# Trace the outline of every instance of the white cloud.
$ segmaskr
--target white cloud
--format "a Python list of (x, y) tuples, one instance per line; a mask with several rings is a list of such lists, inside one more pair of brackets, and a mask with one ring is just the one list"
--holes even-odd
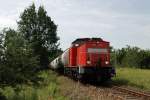
[(17, 28), (15, 27), (17, 26), (15, 20), (5, 17), (0, 16), (0, 29), (7, 27)]
[(19, 17), (20, 13), (34, 1), (37, 6), (42, 5), (44, 5), (47, 11), (49, 16), (51, 16), (54, 21), (58, 26), (58, 35), (60, 36), (61, 48), (66, 49), (74, 39), (82, 37), (93, 37), (97, 36), (97, 37), (101, 36), (102, 37), (106, 40), (110, 41), (113, 46), (118, 48), (123, 47), (128, 44), (129, 45), (135, 45), (144, 48), (150, 48), (150, 45), (147, 44), (150, 42), (150, 5), (149, 7), (150, 1), (148, 0), (123, 0), (88, 0), (23, 0), (17, 0), (9, 1), (11, 0), (6, 0), (1, 2), (0, 7), (0, 21), (1, 27), (8, 26), (12, 26), (12, 27), (16, 26), (16, 21)]

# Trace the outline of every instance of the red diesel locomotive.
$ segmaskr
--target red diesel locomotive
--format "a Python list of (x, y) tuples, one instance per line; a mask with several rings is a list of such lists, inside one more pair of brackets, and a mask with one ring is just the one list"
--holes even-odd
[(78, 39), (77, 39), (73, 42), (72, 43), (71, 47), (67, 49), (64, 53), (51, 62), (50, 65), (51, 68), (57, 70), (63, 70), (64, 74), (71, 76), (77, 79), (98, 80), (104, 80), (111, 79), (115, 74), (115, 70), (110, 64), (110, 49), (109, 42), (105, 41), (100, 38), (80, 38)]

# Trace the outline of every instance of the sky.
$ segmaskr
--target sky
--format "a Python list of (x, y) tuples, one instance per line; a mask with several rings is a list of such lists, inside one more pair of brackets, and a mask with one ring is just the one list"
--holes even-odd
[(23, 11), (26, 8), (34, 2), (37, 8), (41, 5), (42, 5), (46, 8), (47, 13), (52, 19), (58, 27), (57, 31), (58, 35), (60, 38), (60, 47), (64, 50), (70, 46), (71, 42), (78, 38), (93, 37), (100, 37), (104, 40), (109, 41), (111, 45), (115, 48), (121, 48), (127, 46), (125, 45), (137, 46), (143, 49), (150, 49), (150, 0), (0, 0), (0, 30), (1, 30), (5, 27), (17, 28), (17, 24), (16, 23), (19, 18), (20, 15)]

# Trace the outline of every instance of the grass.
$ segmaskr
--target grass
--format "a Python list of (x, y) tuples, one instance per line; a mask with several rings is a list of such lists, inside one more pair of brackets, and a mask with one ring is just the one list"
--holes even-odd
[[(60, 80), (60, 78), (58, 78), (56, 73), (50, 70), (46, 71), (41, 71), (38, 75), (44, 80), (38, 81), (38, 85), (37, 85), (30, 83), (30, 85), (25, 85), (27, 84), (21, 85), (19, 85), (15, 88), (13, 88), (9, 86), (2, 88), (0, 88), (0, 100), (3, 100), (4, 100), (4, 98), (3, 96), (3, 99), (1, 99), (3, 95), (4, 96), (5, 96), (6, 100), (69, 100), (68, 97), (65, 97), (61, 95), (60, 90), (60, 81), (67, 81), (65, 80)], [(114, 82), (114, 84), (120, 85), (124, 85), (141, 88), (141, 89), (150, 90), (150, 77), (149, 79), (150, 74), (150, 70), (139, 69), (127, 68), (118, 68), (116, 69), (117, 73), (116, 77), (113, 78)], [(66, 88), (67, 85), (63, 85), (63, 88)]]
[(15, 89), (11, 87), (5, 87), (0, 89), (0, 92), (5, 96), (6, 100), (66, 100), (67, 98), (60, 95), (58, 85), (59, 85), (57, 81), (57, 74), (49, 70), (50, 71), (43, 71), (39, 73), (39, 77), (40, 77), (44, 80), (37, 82), (40, 84), (38, 85), (33, 84), (29, 85), (18, 85)]
[(140, 88), (143, 89), (150, 90), (150, 70), (142, 69), (126, 68), (117, 68), (116, 71), (117, 75), (116, 76), (113, 80), (114, 80), (115, 84), (122, 85), (128, 85), (134, 87)]

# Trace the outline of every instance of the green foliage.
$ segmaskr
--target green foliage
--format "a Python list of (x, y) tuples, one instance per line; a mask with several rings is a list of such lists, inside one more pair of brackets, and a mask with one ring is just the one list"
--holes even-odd
[(126, 48), (118, 49), (119, 50), (114, 50), (111, 54), (112, 58), (111, 59), (113, 65), (118, 66), (116, 65), (120, 66), (131, 67), (142, 68), (146, 68), (150, 69), (150, 51), (148, 50), (143, 50), (137, 47), (133, 47), (127, 46)]
[(3, 33), (0, 33), (0, 65), (2, 65), (2, 60), (4, 55), (3, 52), (4, 51), (3, 42), (4, 37)]
[(55, 24), (47, 14), (43, 6), (40, 6), (36, 12), (35, 4), (33, 4), (26, 9), (24, 11), (21, 15), (20, 17), (20, 21), (18, 23), (19, 27), (19, 31), (23, 34), (26, 40), (28, 40), (28, 42), (32, 44), (32, 47), (34, 51), (34, 54), (39, 56), (40, 58), (40, 65), (43, 66), (47, 66), (49, 62), (49, 57), (51, 57), (51, 58), (56, 55), (58, 49), (58, 45), (57, 42), (59, 39), (56, 32), (57, 30), (57, 26)]
[(10, 29), (6, 30), (4, 30), (3, 34), (5, 34), (4, 49), (4, 54), (2, 62), (0, 68), (1, 69), (0, 76), (0, 80), (1, 84), (14, 85), (18, 83), (22, 83), (30, 81), (35, 77), (36, 71), (38, 64), (37, 57), (35, 56), (33, 56), (33, 51), (30, 46), (24, 39), (22, 35), (14, 30)]
[[(56, 79), (55, 77), (52, 79), (47, 76), (46, 78), (38, 75), (37, 74), (40, 70), (38, 69), (46, 67), (48, 65), (50, 60), (51, 60), (62, 52), (62, 50), (58, 48), (59, 44), (57, 42), (59, 39), (57, 35), (57, 26), (51, 19), (47, 14), (43, 6), (40, 6), (36, 11), (36, 7), (33, 3), (32, 5), (25, 9), (23, 13), (21, 14), (20, 19), (18, 22), (18, 27), (17, 31), (12, 29), (4, 29), (0, 34), (0, 87), (4, 87), (2, 88), (7, 92), (2, 92), (0, 89), (0, 100), (2, 99), (6, 99), (5, 96), (6, 96), (8, 100), (45, 100), (48, 98), (49, 94), (51, 94), (50, 96), (54, 97), (57, 91), (57, 84), (55, 84)], [(23, 84), (27, 84), (25, 83), (32, 85), (38, 86), (41, 82), (45, 87), (41, 87), (41, 85), (40, 88), (35, 87), (25, 86), (25, 90)], [(45, 76), (50, 74), (46, 73)]]
[[(25, 9), (23, 13), (21, 14), (20, 19), (18, 23), (18, 27), (17, 31), (12, 29), (4, 29), (0, 34), (0, 87), (3, 87), (4, 91), (6, 86), (6, 93), (1, 91), (0, 92), (0, 98), (6, 98), (2, 95), (5, 95), (10, 100), (20, 100), (24, 99), (23, 100), (37, 100), (38, 97), (41, 100), (38, 96), (40, 94), (36, 92), (40, 91), (40, 89), (34, 88), (31, 89), (31, 96), (26, 96), (26, 98), (23, 97), (27, 94), (25, 93), (24, 94), (24, 89), (22, 88), (22, 84), (27, 84), (25, 83), (32, 85), (32, 84), (36, 85), (40, 84), (40, 79), (42, 83), (48, 83), (41, 88), (46, 88), (41, 92), (47, 91), (47, 96), (49, 93), (49, 89), (51, 90), (51, 94), (53, 95), (55, 94), (57, 90), (55, 84), (51, 83), (51, 85), (47, 86), (51, 80), (52, 81), (56, 82), (55, 81), (48, 78), (42, 81), (43, 77), (38, 76), (37, 74), (40, 70), (40, 66), (43, 67), (47, 67), (48, 64), (50, 60), (52, 60), (55, 56), (60, 54), (61, 50), (62, 49), (58, 49), (59, 44), (56, 42), (60, 39), (57, 36), (57, 26), (51, 19), (47, 14), (43, 6), (40, 6), (37, 11), (36, 8), (34, 4), (32, 4), (32, 5)], [(29, 93), (30, 88), (26, 87), (29, 89), (26, 92)], [(9, 93), (11, 94), (6, 94)]]
[(1, 90), (1, 91), (7, 100), (66, 100), (67, 98), (60, 95), (60, 94), (57, 81), (56, 73), (55, 73), (51, 71), (40, 71), (42, 72), (38, 73), (39, 77), (43, 78), (43, 81), (38, 81), (41, 83), (38, 86), (34, 85), (35, 84), (28, 86), (30, 85), (20, 85), (16, 88), (20, 88), (20, 90), (18, 93), (15, 88), (9, 87), (9, 86), (2, 89)]
[(36, 31), (36, 27), (37, 21), (36, 23), (37, 18), (36, 14), (35, 5), (34, 4), (30, 6), (29, 7), (28, 9), (27, 7), (21, 15), (20, 18), (21, 18), (19, 22), (18, 21), (18, 26), (20, 27), (18, 27), (20, 32), (24, 35), (25, 39), (29, 40), (31, 43), (33, 40), (33, 35)]

